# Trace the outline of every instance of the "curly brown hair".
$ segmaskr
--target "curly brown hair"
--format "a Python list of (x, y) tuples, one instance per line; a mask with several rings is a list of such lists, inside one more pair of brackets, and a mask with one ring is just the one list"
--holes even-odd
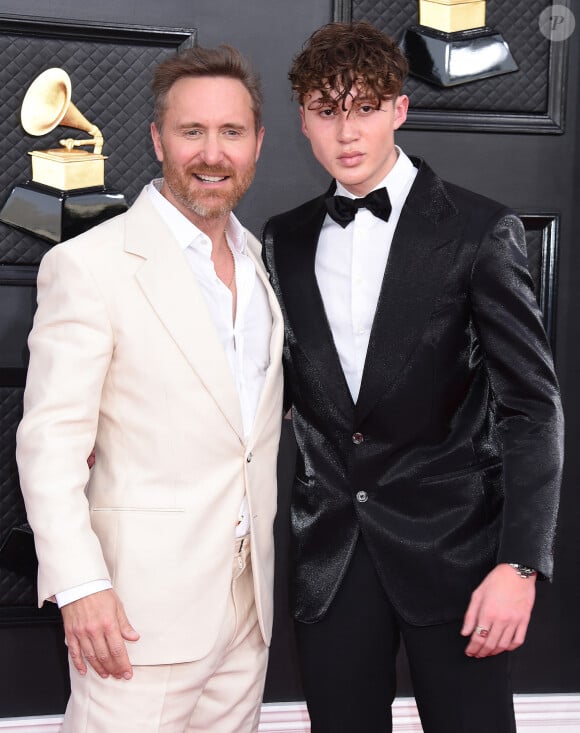
[(152, 84), (154, 103), (153, 116), (157, 129), (161, 131), (167, 95), (172, 86), (181, 78), (192, 77), (226, 77), (238, 80), (243, 84), (250, 94), (256, 131), (260, 130), (263, 98), (259, 77), (247, 59), (235, 48), (225, 44), (215, 48), (205, 48), (197, 46), (185, 50), (164, 60), (156, 67)]
[(322, 92), (324, 102), (331, 101), (330, 92), (339, 92), (334, 101), (341, 101), (343, 109), (353, 86), (380, 105), (382, 101), (399, 96), (408, 73), (408, 61), (396, 42), (367, 22), (359, 21), (350, 23), (335, 22), (327, 24), (313, 33), (293, 61), (289, 74), (294, 98), (302, 105), (308, 93), (316, 90)]

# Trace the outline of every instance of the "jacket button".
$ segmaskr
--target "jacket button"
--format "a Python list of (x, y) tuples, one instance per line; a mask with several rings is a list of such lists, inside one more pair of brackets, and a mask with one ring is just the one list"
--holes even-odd
[(368, 501), (368, 495), (366, 491), (360, 491), (356, 493), (356, 498), (359, 503), (364, 503)]
[(253, 456), (252, 452), (249, 452), (246, 459), (247, 463), (250, 463), (252, 460)]
[(357, 445), (361, 444), (364, 440), (364, 438), (363, 434), (359, 432), (355, 432), (352, 437), (352, 440), (355, 445)]

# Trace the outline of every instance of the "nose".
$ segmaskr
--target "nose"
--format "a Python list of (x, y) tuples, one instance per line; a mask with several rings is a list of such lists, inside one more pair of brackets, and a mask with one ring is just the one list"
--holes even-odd
[(357, 139), (359, 136), (357, 115), (353, 112), (351, 115), (351, 110), (341, 110), (337, 123), (337, 137), (340, 142), (351, 142)]
[(223, 156), (223, 150), (218, 136), (208, 134), (205, 137), (203, 146), (200, 152), (202, 158), (207, 165), (214, 165), (220, 163)]

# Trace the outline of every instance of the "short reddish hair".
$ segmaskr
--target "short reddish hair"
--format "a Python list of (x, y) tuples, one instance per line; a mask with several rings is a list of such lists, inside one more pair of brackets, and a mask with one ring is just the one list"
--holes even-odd
[(182, 78), (195, 77), (225, 77), (239, 80), (249, 92), (255, 120), (256, 133), (260, 128), (261, 122), (263, 98), (259, 77), (247, 59), (234, 47), (227, 45), (222, 45), (216, 48), (206, 48), (195, 46), (170, 57), (159, 64), (155, 70), (152, 85), (154, 100), (154, 121), (157, 128), (161, 131), (167, 95), (172, 86)]

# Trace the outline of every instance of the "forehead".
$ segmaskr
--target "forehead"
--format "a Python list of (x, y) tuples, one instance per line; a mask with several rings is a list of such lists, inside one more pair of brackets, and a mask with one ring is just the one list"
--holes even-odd
[(165, 103), (165, 117), (190, 117), (200, 122), (236, 122), (253, 123), (253, 112), (251, 95), (241, 81), (227, 77), (209, 77), (184, 77), (176, 81), (169, 90)]
[(344, 100), (346, 104), (350, 100), (354, 101), (366, 101), (370, 100), (374, 101), (378, 98), (375, 93), (361, 83), (354, 83), (348, 91), (341, 87), (334, 88), (329, 86), (318, 89), (309, 90), (304, 97), (304, 104), (320, 102), (334, 102), (338, 103)]

